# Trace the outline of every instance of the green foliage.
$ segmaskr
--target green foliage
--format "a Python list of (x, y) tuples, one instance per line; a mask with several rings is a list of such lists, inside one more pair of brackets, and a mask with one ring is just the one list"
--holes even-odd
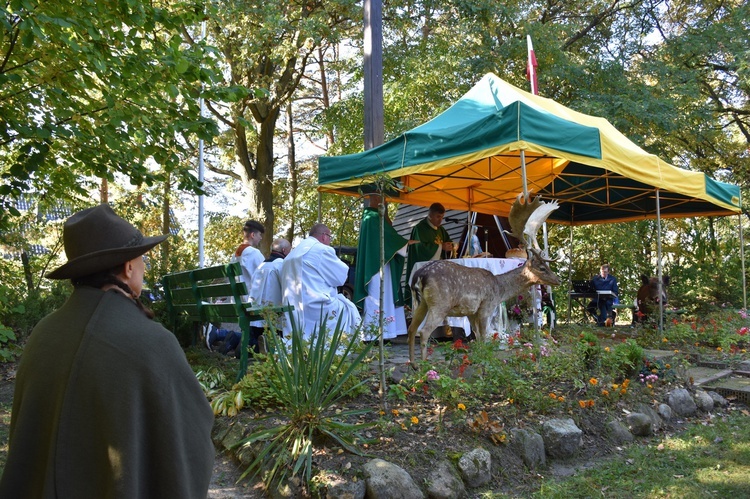
[(585, 331), (581, 333), (580, 332), (578, 341), (574, 344), (574, 354), (581, 358), (585, 366), (589, 369), (599, 365), (602, 350), (598, 336), (589, 331)]
[(626, 341), (617, 344), (608, 351), (603, 354), (601, 365), (604, 371), (611, 377), (615, 379), (623, 379), (632, 376), (643, 363), (644, 355), (644, 350), (634, 339), (627, 339)]
[[(4, 63), (0, 69), (0, 120), (3, 124), (0, 143), (0, 227), (5, 227), (11, 215), (18, 215), (14, 201), (24, 192), (34, 191), (52, 199), (87, 198), (94, 178), (114, 179), (116, 172), (125, 175), (134, 185), (151, 184), (163, 177), (164, 171), (175, 172), (181, 188), (198, 190), (197, 180), (181, 162), (190, 154), (185, 139), (210, 139), (218, 132), (214, 122), (200, 117), (197, 99), (203, 85), (210, 85), (217, 74), (207, 65), (205, 44), (182, 44), (185, 26), (199, 26), (204, 8), (194, 9), (178, 3), (120, 2), (109, 0), (94, 2), (40, 2), (33, 0), (9, 3), (3, 12), (0, 45)], [(146, 165), (150, 162), (161, 165), (165, 170), (155, 171)]]
[(303, 339), (302, 331), (293, 324), (289, 347), (276, 334), (267, 334), (266, 338), (274, 354), (267, 360), (272, 368), (267, 384), (280, 402), (282, 423), (253, 433), (237, 445), (250, 446), (256, 442), (264, 442), (264, 446), (245, 472), (257, 474), (269, 465), (264, 481), (269, 488), (282, 482), (291, 471), (291, 476), (301, 476), (307, 485), (311, 480), (313, 449), (325, 439), (329, 439), (351, 452), (359, 454), (357, 443), (364, 441), (359, 432), (368, 424), (345, 422), (346, 418), (363, 414), (368, 410), (340, 410), (333, 414), (334, 406), (344, 398), (355, 393), (371, 380), (363, 379), (348, 387), (347, 382), (357, 372), (364, 358), (368, 355), (372, 344), (367, 345), (355, 354), (355, 346), (361, 342), (357, 334), (345, 339), (339, 322), (332, 332), (328, 331), (324, 323), (315, 331), (309, 344)]
[(750, 320), (745, 310), (722, 309), (705, 316), (694, 316), (686, 317), (681, 320), (676, 318), (666, 325), (663, 340), (669, 344), (680, 348), (701, 347), (708, 347), (716, 349), (727, 354), (740, 352), (748, 347), (748, 334), (750, 330)]

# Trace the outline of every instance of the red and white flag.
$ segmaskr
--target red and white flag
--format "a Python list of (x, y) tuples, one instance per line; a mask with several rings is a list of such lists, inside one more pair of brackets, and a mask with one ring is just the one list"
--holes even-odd
[(527, 35), (528, 57), (526, 76), (530, 83), (531, 87), (531, 91), (534, 95), (538, 95), (538, 85), (537, 72), (536, 70), (537, 66), (537, 62), (530, 35)]

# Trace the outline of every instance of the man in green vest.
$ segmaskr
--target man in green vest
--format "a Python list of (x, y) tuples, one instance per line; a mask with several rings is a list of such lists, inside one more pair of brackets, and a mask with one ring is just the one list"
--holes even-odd
[(453, 242), (442, 224), (445, 213), (445, 207), (439, 203), (433, 203), (429, 209), (427, 217), (418, 223), (412, 230), (410, 239), (418, 242), (409, 246), (407, 258), (406, 276), (407, 282), (404, 292), (405, 302), (411, 306), (411, 293), (409, 281), (413, 267), (418, 262), (447, 258), (453, 250)]

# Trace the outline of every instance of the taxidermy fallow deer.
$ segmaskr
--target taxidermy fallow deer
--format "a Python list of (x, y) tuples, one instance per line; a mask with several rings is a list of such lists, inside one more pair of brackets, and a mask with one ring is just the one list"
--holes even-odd
[(414, 363), (414, 348), (416, 332), (419, 328), (422, 360), (426, 360), (428, 340), (432, 332), (450, 316), (467, 316), (480, 341), (487, 338), (491, 320), (503, 302), (524, 292), (534, 284), (555, 286), (561, 283), (559, 277), (553, 273), (548, 264), (553, 260), (544, 258), (536, 239), (537, 231), (552, 211), (558, 208), (557, 202), (545, 203), (538, 196), (532, 203), (527, 199), (522, 204), (520, 194), (510, 209), (509, 220), (512, 235), (526, 246), (529, 254), (526, 263), (521, 267), (497, 276), (484, 269), (467, 267), (445, 260), (431, 261), (414, 273), (410, 284), (416, 304), (408, 331), (410, 361)]

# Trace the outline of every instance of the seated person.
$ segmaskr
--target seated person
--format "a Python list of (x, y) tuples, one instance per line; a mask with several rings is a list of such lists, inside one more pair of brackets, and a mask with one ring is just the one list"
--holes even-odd
[[(349, 270), (348, 265), (339, 259), (330, 244), (332, 235), (329, 228), (323, 224), (316, 224), (311, 229), (308, 237), (293, 249), (284, 259), (281, 272), (282, 292), (282, 303), (294, 306), (293, 314), (296, 326), (303, 330), (304, 340), (310, 340), (313, 334), (320, 326), (321, 318), (327, 318), (327, 331), (332, 332), (340, 319), (344, 333), (354, 333), (361, 321), (359, 312), (354, 304), (338, 292), (337, 288), (346, 282)], [(284, 338), (291, 338), (291, 323), (287, 320), (284, 324)]]
[(593, 277), (592, 282), (594, 290), (598, 292), (603, 291), (609, 291), (613, 294), (600, 294), (597, 298), (597, 306), (599, 313), (597, 320), (598, 325), (602, 326), (605, 325), (607, 320), (613, 321), (613, 307), (614, 301), (619, 293), (617, 280), (613, 275), (609, 274), (609, 264), (603, 264), (600, 269), (600, 274)]
[(242, 335), (241, 332), (225, 328), (218, 327), (214, 324), (210, 324), (210, 329), (206, 337), (206, 346), (213, 352), (215, 347), (219, 347), (216, 349), (225, 356), (231, 352), (239, 359), (239, 347)]
[[(249, 301), (255, 306), (278, 306), (282, 304), (281, 270), (285, 257), (291, 252), (291, 245), (288, 240), (280, 238), (273, 241), (270, 255), (258, 267), (253, 275), (253, 280), (249, 292)], [(250, 322), (250, 338), (249, 342), (253, 347), (256, 353), (267, 353), (263, 333), (267, 325), (265, 320), (259, 320)], [(285, 317), (278, 317), (278, 323), (273, 325), (279, 335), (282, 335), (282, 325)]]

